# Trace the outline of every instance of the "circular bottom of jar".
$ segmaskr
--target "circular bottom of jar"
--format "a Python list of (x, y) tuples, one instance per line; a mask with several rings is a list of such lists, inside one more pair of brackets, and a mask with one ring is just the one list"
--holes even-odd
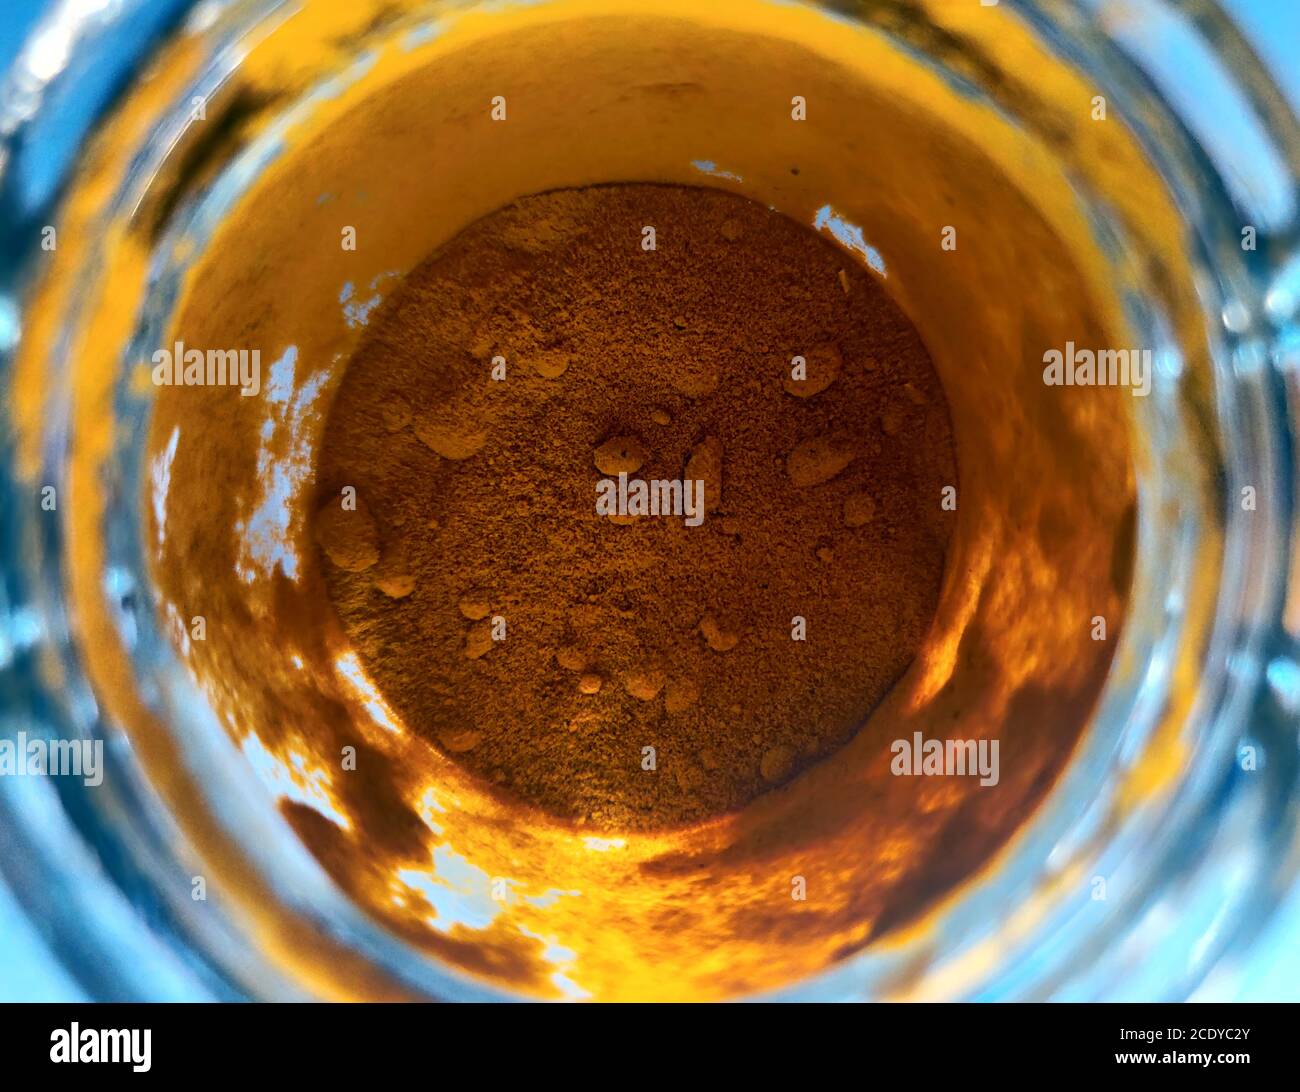
[(865, 269), (817, 234), (754, 201), (722, 191), (674, 186), (616, 185), (532, 195), (473, 224), (416, 268), (373, 314), (334, 400), (318, 456), (314, 538), (324, 549), (329, 595), (364, 669), (404, 724), (506, 795), (593, 829), (642, 830), (684, 825), (735, 810), (835, 751), (860, 727), (917, 653), (938, 602), (945, 546), (956, 513), (942, 505), (943, 487), (957, 480), (947, 406), (920, 336)]

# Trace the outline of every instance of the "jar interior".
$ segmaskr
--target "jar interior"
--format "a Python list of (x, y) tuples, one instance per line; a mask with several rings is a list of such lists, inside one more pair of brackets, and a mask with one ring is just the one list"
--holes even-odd
[[(121, 343), (138, 305), (145, 317), (122, 361), (132, 396), (148, 407), (133, 477), (142, 575), (181, 665), (303, 843), (356, 906), (434, 961), (511, 994), (605, 999), (709, 999), (751, 994), (802, 981), (869, 947), (887, 947), (925, 930), (928, 912), (990, 866), (1041, 804), (1087, 730), (1112, 665), (1129, 595), (1136, 523), (1135, 391), (1113, 386), (1056, 387), (1043, 382), (1048, 349), (1140, 347), (1094, 217), (1060, 156), (1085, 144), (1103, 180), (1127, 179), (1130, 203), (1146, 192), (1121, 126), (1094, 130), (1081, 81), (1044, 68), (1039, 93), (1077, 103), (1076, 128), (1049, 138), (1016, 122), (961, 77), (962, 57), (940, 69), (879, 31), (809, 8), (744, 0), (711, 6), (560, 1), (500, 10), (469, 8), (383, 34), (356, 57), (317, 14), (278, 26), (202, 103), (202, 123), (186, 126), (133, 206), (118, 269), (151, 276), (148, 300), (106, 291), (96, 329), (105, 345)], [(703, 185), (742, 194), (830, 237), (889, 293), (918, 328), (946, 393), (957, 449), (956, 509), (938, 610), (918, 657), (853, 739), (824, 761), (730, 816), (674, 831), (589, 833), (503, 799), (401, 725), (331, 619), (306, 518), (320, 437), (367, 313), (416, 265), (472, 222), (525, 195), (615, 181)], [(152, 386), (150, 351), (177, 343), (260, 350), (265, 397), (220, 388)], [(892, 776), (893, 743), (925, 739), (999, 741), (999, 780)], [(303, 92), (313, 65), (341, 70), (270, 125), (242, 125), (278, 95)], [(100, 596), (100, 554), (84, 546), (73, 588), (84, 601)], [(100, 663), (95, 677), (106, 703), (120, 712), (128, 667)], [(254, 885), (232, 881), (223, 894), (256, 918)], [(90, 463), (113, 444), (97, 425)], [(1013, 36), (1005, 48), (1034, 57), (1026, 36)], [(174, 799), (183, 825), (202, 805)], [(508, 120), (491, 118), (498, 95)]]
[[(1031, 814), (1067, 760), (1097, 701), (1120, 630), (1133, 550), (1134, 492), (1125, 389), (1047, 387), (1041, 373), (1046, 349), (1126, 344), (1077, 232), (1062, 236), (1060, 178), (1047, 179), (1055, 209), (1028, 180), (1050, 169), (1041, 152), (1002, 121), (973, 139), (944, 109), (961, 95), (874, 35), (810, 13), (739, 4), (711, 14), (603, 15), (560, 4), (505, 18), (470, 14), (426, 42), (418, 33), (354, 69), (298, 128), (284, 134), (278, 156), (223, 214), (189, 269), (163, 345), (248, 345), (269, 361), (270, 397), (239, 399), (230, 389), (160, 388), (153, 406), (145, 513), (157, 591), (187, 665), (244, 754), (276, 790), (297, 833), (351, 897), (391, 929), (434, 956), (513, 991), (615, 998), (734, 996), (800, 980), (906, 924), (984, 864)], [(624, 180), (731, 188), (832, 236), (875, 274), (920, 330), (947, 393), (958, 449), (957, 514), (939, 610), (916, 662), (850, 743), (797, 779), (726, 818), (676, 832), (591, 834), (503, 800), (403, 727), (330, 620), (319, 593), (320, 557), (304, 531), (314, 457), (333, 394), (362, 328), (354, 308), (373, 306), (392, 283), (472, 221), (526, 194)], [(887, 776), (892, 742), (924, 738), (1000, 741), (1000, 782)], [(239, 109), (233, 90), (207, 104), (210, 113)], [(191, 641), (189, 618), (221, 619)], [(792, 119), (793, 95), (807, 102), (808, 122)], [(504, 124), (489, 117), (497, 94), (509, 110)], [(356, 772), (339, 770), (347, 747), (359, 754)], [(343, 227), (356, 230), (356, 251), (339, 246)], [(798, 877), (809, 897), (791, 898)]]

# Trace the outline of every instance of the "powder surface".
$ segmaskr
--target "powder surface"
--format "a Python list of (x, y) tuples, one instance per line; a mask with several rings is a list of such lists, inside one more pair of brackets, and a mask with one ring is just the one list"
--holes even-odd
[[(329, 596), (366, 670), (407, 727), (512, 798), (590, 828), (642, 830), (688, 825), (738, 808), (830, 754), (853, 735), (916, 654), (937, 603), (951, 518), (940, 496), (957, 479), (946, 403), (919, 335), (870, 274), (826, 239), (759, 204), (721, 190), (627, 183), (525, 197), (470, 226), (409, 274), (376, 312), (339, 388), (318, 461), (315, 538), (323, 552)], [(598, 514), (598, 483), (629, 480), (704, 482), (702, 522), (691, 527), (684, 515)]]

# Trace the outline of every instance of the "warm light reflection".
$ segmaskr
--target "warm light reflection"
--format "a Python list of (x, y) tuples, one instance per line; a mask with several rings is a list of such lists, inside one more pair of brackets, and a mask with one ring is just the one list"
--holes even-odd
[[(1055, 768), (1029, 744), (1047, 729), (1069, 734), (1085, 723), (1111, 651), (1087, 641), (1086, 616), (1122, 612), (1105, 549), (1132, 495), (1125, 419), (1105, 396), (1049, 403), (1023, 339), (1122, 324), (1072, 192), (1043, 148), (876, 37), (824, 19), (811, 7), (733, 0), (657, 0), (619, 13), (621, 36), (595, 31), (582, 19), (608, 11), (602, 0), (560, 0), (548, 5), (449, 15), (431, 35), (380, 51), (372, 67), (276, 137), (263, 182), (230, 212), (186, 279), (169, 338), (224, 345), (234, 329), (272, 361), (271, 401), (235, 398), (233, 410), (180, 387), (158, 393), (149, 456), (160, 469), (143, 500), (158, 589), (179, 618), (209, 617), (207, 641), (193, 643), (187, 660), (255, 769), (344, 891), (391, 931), (435, 957), (498, 986), (544, 996), (647, 1000), (727, 997), (796, 981), (860, 950), (915, 909), (917, 878), (955, 862), (944, 840), (973, 830), (962, 787), (918, 796), (915, 785), (886, 775), (888, 740), (914, 732), (1025, 740), (1027, 758), (999, 788), (1009, 824), (1034, 806)], [(333, 364), (361, 333), (340, 307), (339, 288), (410, 267), (462, 225), (527, 191), (608, 179), (612, 147), (619, 175), (699, 184), (702, 149), (803, 223), (816, 223), (866, 260), (890, 255), (890, 286), (925, 333), (958, 429), (962, 505), (945, 601), (920, 660), (856, 739), (834, 757), (741, 813), (689, 830), (648, 835), (584, 831), (513, 806), (402, 726), (321, 607), (315, 553), (294, 513), (309, 489), (312, 449), (336, 379)], [(102, 590), (102, 464), (113, 447), (111, 377), (148, 283), (149, 244), (139, 222), (110, 222), (102, 284), (81, 282), (79, 232), (67, 230), (16, 361), (20, 460), (33, 474), (40, 465), (41, 371), (63, 333), (64, 304), (80, 293), (96, 303), (68, 353), (76, 369), (72, 590), (81, 645), (103, 706), (122, 724), (177, 816), (250, 915), (273, 922), (278, 956), (330, 995), (383, 993), (375, 980), (315, 956), (333, 943), (294, 924), (211, 817), (173, 742), (138, 695)], [(1107, 175), (1144, 245), (1165, 256), (1195, 342), (1195, 302), (1177, 263), (1178, 218), (1122, 124), (1086, 127), (1059, 132), (1060, 151)], [(370, 22), (378, 1), (306, 7), (250, 49), (239, 78), (253, 95), (310, 87)], [(69, 195), (66, 216), (79, 229), (98, 221), (158, 104), (193, 78), (192, 46), (161, 57), (159, 74), (106, 130), (93, 169)], [(871, 119), (889, 158), (849, 155), (838, 131), (788, 125), (772, 158), (769, 79), (757, 55), (802, 73), (808, 100)], [(549, 96), (546, 108), (519, 114), (508, 158), (465, 120), (484, 83), (484, 67)], [(995, 54), (1055, 104), (1087, 101), (1087, 91), (1009, 22), (997, 24)], [(941, 117), (949, 173), (963, 176), (975, 204), (949, 205), (943, 178), (927, 180), (917, 125)], [(1013, 218), (1019, 231), (986, 243), (971, 230), (945, 265), (935, 264), (932, 226), (964, 214), (970, 224)], [(591, 104), (572, 81), (640, 88), (629, 100)], [(1029, 308), (964, 306), (991, 286)], [(351, 254), (336, 246), (344, 215), (367, 243)], [(436, 164), (494, 164), (461, 176)], [(976, 155), (962, 134), (979, 133), (990, 158)], [(626, 139), (653, 117), (654, 141)], [(792, 876), (806, 880), (807, 900), (791, 899)]]

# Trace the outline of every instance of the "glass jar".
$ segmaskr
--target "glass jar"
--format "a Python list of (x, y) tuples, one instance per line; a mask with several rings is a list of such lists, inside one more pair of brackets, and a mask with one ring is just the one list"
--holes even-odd
[[(785, 65), (796, 47), (835, 66), (872, 68), (876, 93), (903, 101), (898, 117), (857, 107), (799, 173), (738, 123), (671, 170), (819, 213), (914, 313), (952, 300), (909, 265), (906, 225), (841, 216), (860, 143), (852, 126), (904, 134), (906, 110), (941, 112), (951, 127), (1043, 205), (1070, 261), (1156, 361), (1151, 392), (1112, 419), (1084, 409), (1070, 427), (1089, 447), (1073, 454), (1049, 436), (980, 463), (980, 431), (999, 411), (1034, 422), (1041, 386), (1006, 397), (993, 361), (962, 361), (958, 322), (931, 347), (946, 385), (968, 404), (962, 495), (1000, 498), (998, 477), (1033, 492), (1032, 475), (1004, 460), (1042, 458), (1044, 486), (1081, 526), (1100, 502), (1075, 487), (1100, 464), (1121, 484), (1131, 449), (1137, 497), (1136, 552), (1126, 614), (1100, 695), (1073, 710), (1086, 727), (1066, 769), (1016, 836), (980, 869), (895, 928), (867, 932), (781, 980), (737, 973), (733, 993), (801, 999), (1183, 999), (1199, 989), (1229, 991), (1280, 903), (1297, 889), (1298, 606), (1291, 586), (1299, 276), (1296, 118), (1231, 19), (1210, 3), (1191, 14), (1158, 0), (794, 5), (742, 0), (699, 14), (689, 4), (567, 0), (537, 4), (201, 2), (129, 1), (54, 7), (24, 48), (0, 102), (0, 201), (8, 239), (0, 293), (0, 342), (6, 383), (0, 657), (4, 736), (102, 742), (103, 784), (70, 778), (0, 777), (0, 872), (63, 966), (92, 998), (487, 998), (544, 992), (411, 946), (340, 888), (281, 816), (277, 797), (328, 805), (305, 768), (265, 761), (181, 655), (152, 562), (147, 490), (171, 473), (148, 439), (155, 394), (137, 373), (190, 289), (193, 271), (245, 199), (287, 160), (305, 173), (279, 180), (287, 221), (333, 199), (311, 188), (339, 164), (292, 159), (404, 79), (416, 79), (433, 50), (453, 58), (505, 28), (592, 77), (592, 102), (622, 87), (591, 19), (677, 21), (677, 53), (646, 47), (645, 65), (699, 65), (690, 75), (639, 84), (668, 103), (694, 95), (711, 63), (723, 88), (813, 70)], [(567, 114), (563, 125), (510, 166), (462, 152), (426, 225), (408, 226), (410, 254), (516, 192), (618, 177), (673, 177), (641, 149), (680, 151), (670, 125), (627, 148), (591, 137)], [(958, 639), (1016, 557), (980, 535), (980, 516), (963, 516), (969, 529), (944, 592), (959, 615), (965, 574), (980, 569), (948, 653), (937, 639), (908, 690), (931, 698), (961, 667)], [(1004, 677), (1050, 688), (1056, 637), (1003, 620)], [(553, 935), (547, 987), (558, 996), (654, 995), (653, 983), (629, 971), (625, 991), (594, 987)], [(962, 160), (956, 138), (911, 177), (921, 191)], [(1003, 324), (1010, 340), (1035, 305), (1024, 292)], [(857, 103), (828, 78), (820, 103)], [(376, 133), (403, 123), (379, 110), (365, 121)], [(1056, 566), (1046, 596), (1066, 594), (1068, 571)], [(769, 939), (755, 938), (746, 959), (770, 960)], [(591, 132), (615, 131), (593, 104)], [(1104, 516), (1118, 536), (1124, 504)], [(1008, 237), (1028, 226), (993, 218)]]

